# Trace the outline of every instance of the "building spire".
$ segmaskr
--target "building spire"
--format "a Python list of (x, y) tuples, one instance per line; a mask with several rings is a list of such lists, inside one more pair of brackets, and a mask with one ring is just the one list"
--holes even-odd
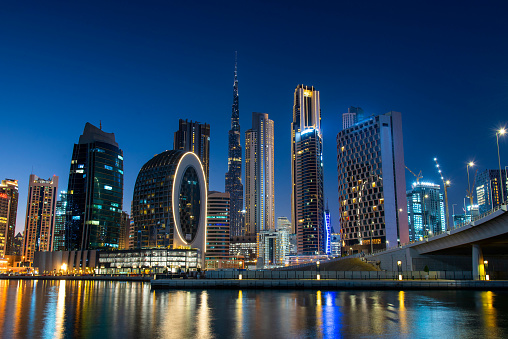
[(236, 131), (240, 132), (239, 115), (239, 105), (238, 84), (237, 63), (237, 51), (235, 51), (235, 60), (234, 81), (234, 85), (233, 92), (234, 92), (232, 109), (231, 124), (231, 130)]

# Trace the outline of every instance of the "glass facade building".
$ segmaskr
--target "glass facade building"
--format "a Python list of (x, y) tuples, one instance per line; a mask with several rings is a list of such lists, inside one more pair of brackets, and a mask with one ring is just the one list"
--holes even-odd
[(116, 143), (114, 134), (105, 132), (89, 123), (86, 123), (83, 134), (79, 137), (79, 143), (74, 145), (70, 169), (67, 193), (66, 250), (90, 250), (94, 249), (109, 250), (118, 249), (121, 218), (121, 214), (123, 206), (123, 152)]
[[(507, 180), (507, 171), (503, 169), (501, 171), (501, 179), (499, 174), (499, 170), (487, 170), (477, 173), (476, 178), (476, 183), (475, 187), (479, 212), (479, 214), (483, 214), (496, 207), (500, 206), (501, 196), (500, 187), (502, 187), (505, 200), (508, 198)], [(501, 180), (503, 180), (502, 185), (498, 185)]]
[(67, 191), (60, 191), (60, 198), (56, 204), (55, 228), (53, 246), (53, 251), (63, 251), (66, 249), (65, 242), (65, 238), (67, 207)]
[(134, 247), (143, 249), (162, 248), (172, 249), (181, 248), (199, 248), (203, 253), (205, 249), (207, 205), (207, 191), (205, 175), (200, 161), (195, 153), (176, 150), (170, 150), (157, 155), (147, 162), (141, 169), (136, 180), (133, 196), (132, 213), (135, 229), (135, 238)]
[(163, 273), (183, 271), (195, 271), (201, 267), (201, 252), (196, 249), (180, 249), (176, 250), (168, 249), (153, 249), (149, 250), (128, 250), (120, 251), (98, 252), (97, 274), (135, 274), (158, 273)]
[(421, 182), (412, 184), (412, 189), (406, 192), (409, 229), (409, 235), (410, 241), (418, 241), (430, 235), (440, 233), (446, 231), (445, 221), (444, 204), (443, 195), (440, 191), (440, 186), (433, 183)]
[(209, 184), (209, 163), (210, 141), (210, 125), (186, 120), (179, 119), (179, 130), (174, 133), (174, 138), (173, 149), (178, 150), (194, 152), (198, 156), (202, 163), (205, 174), (207, 185)]

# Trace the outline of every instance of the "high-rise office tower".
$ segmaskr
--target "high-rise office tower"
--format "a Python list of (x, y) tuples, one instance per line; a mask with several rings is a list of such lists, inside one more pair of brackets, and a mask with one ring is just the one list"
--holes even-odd
[(67, 211), (67, 191), (60, 191), (60, 200), (57, 201), (56, 206), (55, 226), (53, 246), (53, 251), (65, 251), (66, 248), (65, 243), (65, 230)]
[(440, 185), (428, 182), (416, 182), (412, 184), (412, 189), (406, 191), (408, 220), (409, 224), (409, 241), (418, 241), (429, 235), (436, 234), (446, 231), (443, 197), (443, 195), (440, 191)]
[(331, 218), (330, 212), (328, 206), (328, 202), (326, 208), (324, 212), (325, 230), (325, 254), (330, 255), (331, 253), (331, 237), (332, 233)]
[(175, 150), (190, 151), (195, 153), (200, 159), (206, 176), (207, 188), (209, 183), (209, 159), (210, 137), (210, 125), (205, 123), (203, 124), (196, 122), (179, 119), (179, 130), (174, 133), (174, 140), (173, 149)]
[(124, 211), (122, 211), (121, 218), (121, 226), (119, 236), (119, 250), (124, 250), (129, 249), (129, 239), (131, 223), (131, 219), (128, 213)]
[(241, 236), (244, 232), (243, 231), (244, 224), (242, 216), (243, 204), (243, 197), (242, 170), (242, 153), (239, 114), (239, 101), (238, 88), (237, 67), (236, 56), (235, 63), (232, 112), (231, 121), (231, 129), (228, 135), (228, 171), (225, 177), (225, 191), (230, 194), (231, 219), (230, 228), (230, 233), (232, 237), (237, 236)]
[(33, 261), (35, 251), (53, 251), (53, 240), (55, 223), (58, 181), (58, 176), (53, 175), (53, 177), (46, 180), (40, 178), (32, 173), (29, 178), (29, 189), (27, 203), (24, 235), (23, 256), (23, 262), (29, 267)]
[(206, 251), (205, 260), (216, 260), (227, 259), (229, 256), (230, 240), (230, 200), (229, 193), (224, 193), (215, 191), (211, 191), (208, 195), (207, 223), (206, 238)]
[(68, 203), (67, 208), (66, 250), (91, 250), (95, 249), (110, 250), (118, 249), (121, 215), (123, 204), (123, 152), (116, 143), (114, 133), (107, 133), (87, 122), (83, 134), (79, 137), (79, 142), (74, 146), (70, 169), (67, 194)]
[(170, 150), (157, 155), (144, 164), (137, 177), (133, 193), (132, 214), (136, 231), (136, 237), (135, 248), (199, 248), (204, 254), (205, 248), (207, 204), (207, 193), (205, 177), (201, 162), (195, 153), (176, 150)]
[(302, 85), (298, 85), (294, 94), (293, 121), (291, 125), (292, 131), (291, 157), (292, 161), (292, 186), (291, 199), (293, 232), (296, 232), (298, 254), (310, 255), (319, 254), (324, 254), (326, 250), (325, 245), (326, 241), (324, 215), (323, 168), (320, 99), (319, 92), (312, 87)]
[(338, 233), (332, 233), (331, 238), (331, 256), (335, 257), (339, 257), (341, 253), (340, 234)]
[(2, 211), (0, 211), (0, 236), (3, 240), (0, 239), (0, 258), (4, 255), (15, 255), (14, 251), (13, 242), (14, 242), (18, 202), (18, 184), (17, 180), (11, 179), (6, 179), (1, 181), (0, 186), (0, 196), (2, 199)]
[(405, 173), (401, 114), (397, 112), (390, 112), (383, 115), (372, 117), (339, 132), (337, 136), (338, 186), (340, 221), (340, 232), (343, 252), (366, 252), (408, 242), (409, 238), (407, 210), (405, 191)]
[(268, 114), (254, 112), (252, 115), (252, 128), (245, 132), (245, 169), (246, 173), (245, 188), (245, 231), (249, 234), (254, 235), (261, 231), (275, 229), (274, 187), (274, 122), (268, 118)]
[(258, 255), (258, 265), (262, 262), (264, 267), (283, 266), (285, 261), (285, 256), (289, 254), (289, 235), (286, 230), (279, 230), (271, 229), (269, 230), (262, 230), (257, 235), (257, 241), (258, 247), (257, 251)]
[(23, 236), (20, 231), (18, 234), (14, 237), (12, 249), (12, 255), (19, 256), (23, 255), (22, 254), (23, 248)]
[(290, 235), (292, 231), (292, 227), (291, 222), (287, 217), (278, 217), (277, 220), (277, 230), (282, 230), (282, 229), (286, 230)]
[(485, 213), (494, 208), (499, 206), (501, 199), (500, 186), (503, 188), (503, 195), (506, 200), (508, 196), (507, 183), (506, 179), (508, 172), (504, 169), (501, 170), (501, 176), (503, 181), (502, 185), (498, 185), (500, 181), (499, 169), (487, 170), (477, 173), (476, 178), (476, 188), (477, 201), (479, 209), (479, 214)]
[(347, 113), (343, 113), (342, 117), (343, 119), (343, 129), (346, 129), (350, 127), (355, 124), (364, 120), (364, 110), (359, 107), (354, 107), (352, 106), (348, 108), (348, 112)]

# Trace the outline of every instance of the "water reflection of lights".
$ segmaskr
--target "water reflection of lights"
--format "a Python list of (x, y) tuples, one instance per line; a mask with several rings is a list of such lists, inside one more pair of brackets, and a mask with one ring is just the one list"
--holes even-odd
[(211, 329), (210, 308), (208, 302), (208, 291), (201, 291), (201, 299), (200, 306), (197, 313), (195, 321), (198, 323), (197, 333), (196, 337), (201, 338), (211, 338)]
[(60, 280), (59, 292), (58, 293), (57, 306), (56, 312), (55, 327), (54, 338), (63, 338), (64, 328), (65, 303), (65, 288), (66, 280)]
[(323, 330), (323, 313), (321, 297), (322, 298), (321, 292), (319, 289), (316, 294), (316, 328), (319, 329)]
[(482, 309), (484, 321), (486, 327), (492, 328), (497, 326), (496, 321), (497, 314), (496, 310), (493, 306), (495, 294), (491, 291), (483, 291), (482, 293), (481, 291)]
[(400, 332), (403, 333), (408, 333), (407, 312), (406, 308), (405, 307), (405, 292), (403, 291), (399, 291), (399, 310), (400, 328)]

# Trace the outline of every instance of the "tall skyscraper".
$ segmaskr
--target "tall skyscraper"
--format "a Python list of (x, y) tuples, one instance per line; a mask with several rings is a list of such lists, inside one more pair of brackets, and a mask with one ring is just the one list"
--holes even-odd
[(157, 155), (144, 164), (137, 177), (133, 193), (132, 214), (136, 231), (136, 241), (135, 248), (149, 249), (154, 248), (199, 248), (202, 255), (205, 250), (207, 203), (207, 194), (205, 176), (200, 160), (195, 153), (176, 150), (170, 150)]
[(116, 143), (114, 133), (107, 133), (87, 122), (78, 143), (74, 145), (69, 177), (67, 194), (68, 202), (67, 209), (66, 250), (91, 250), (95, 249), (110, 250), (118, 249), (120, 227), (123, 202), (123, 152)]
[(210, 125), (192, 121), (188, 122), (187, 120), (179, 119), (179, 130), (174, 133), (174, 140), (173, 149), (175, 150), (190, 151), (195, 153), (200, 159), (206, 176), (207, 188), (209, 183), (209, 159), (210, 137)]
[(407, 209), (405, 190), (405, 173), (401, 115), (398, 111), (370, 118), (339, 132), (337, 136), (338, 185), (340, 222), (340, 232), (343, 252), (371, 252), (371, 242), (373, 250), (380, 249), (409, 241)]
[(346, 129), (350, 127), (355, 124), (364, 120), (364, 110), (359, 107), (354, 107), (352, 106), (348, 108), (348, 112), (347, 113), (343, 113), (342, 117), (343, 119), (343, 129)]
[(440, 191), (440, 185), (427, 182), (420, 182), (412, 184), (412, 189), (406, 191), (409, 228), (409, 237), (410, 241), (418, 241), (429, 235), (436, 234), (446, 231), (443, 194)]
[(58, 176), (54, 176), (46, 180), (40, 178), (32, 173), (29, 178), (29, 189), (27, 203), (24, 235), (23, 256), (23, 261), (27, 266), (31, 266), (35, 251), (53, 251), (53, 242), (56, 212), (57, 193), (58, 183)]
[(14, 255), (15, 251), (13, 245), (15, 234), (16, 220), (17, 216), (18, 198), (19, 195), (18, 190), (18, 184), (17, 180), (11, 179), (6, 179), (1, 181), (0, 186), (0, 197), (2, 200), (2, 205), (0, 213), (0, 239), (0, 258), (4, 255)]
[(233, 89), (233, 100), (231, 122), (231, 129), (228, 135), (228, 171), (225, 177), (225, 191), (230, 194), (231, 218), (231, 236), (240, 236), (244, 233), (243, 226), (242, 209), (243, 211), (243, 195), (242, 172), (242, 153), (240, 128), (239, 113), (239, 104), (238, 85), (237, 68), (236, 55), (235, 58), (234, 84)]
[(296, 232), (298, 254), (310, 255), (326, 253), (326, 239), (324, 217), (323, 168), (322, 145), (320, 99), (319, 92), (312, 87), (302, 85), (298, 85), (294, 94), (293, 121), (291, 125), (292, 131), (292, 146), (291, 150), (292, 166), (292, 190), (291, 194), (293, 231)]
[(221, 260), (229, 258), (230, 238), (230, 199), (229, 194), (215, 191), (211, 191), (208, 195), (207, 223), (206, 238), (206, 251), (205, 260)]
[(328, 202), (326, 208), (324, 212), (325, 230), (325, 254), (330, 255), (331, 253), (331, 244), (332, 238), (331, 240), (332, 235), (331, 218), (330, 212), (328, 206)]
[(65, 228), (67, 216), (67, 191), (60, 191), (60, 200), (57, 201), (56, 205), (55, 228), (53, 246), (53, 251), (65, 251), (66, 248), (65, 243), (65, 232), (66, 228)]
[(265, 230), (275, 230), (274, 187), (274, 122), (268, 118), (268, 114), (252, 112), (252, 128), (245, 132), (245, 169), (246, 173), (245, 188), (245, 231), (249, 234), (253, 235)]
[(507, 177), (508, 173), (505, 169), (501, 169), (501, 176), (503, 180), (502, 184), (499, 185), (500, 177), (498, 169), (492, 170), (487, 170), (477, 173), (476, 178), (476, 188), (477, 201), (479, 209), (479, 214), (485, 213), (491, 209), (499, 206), (501, 199), (500, 186), (503, 188), (503, 195), (506, 199), (508, 196), (507, 182), (508, 183)]
[(124, 211), (122, 211), (121, 218), (121, 226), (119, 236), (119, 250), (125, 250), (129, 249), (129, 239), (131, 224), (131, 219), (128, 213)]

